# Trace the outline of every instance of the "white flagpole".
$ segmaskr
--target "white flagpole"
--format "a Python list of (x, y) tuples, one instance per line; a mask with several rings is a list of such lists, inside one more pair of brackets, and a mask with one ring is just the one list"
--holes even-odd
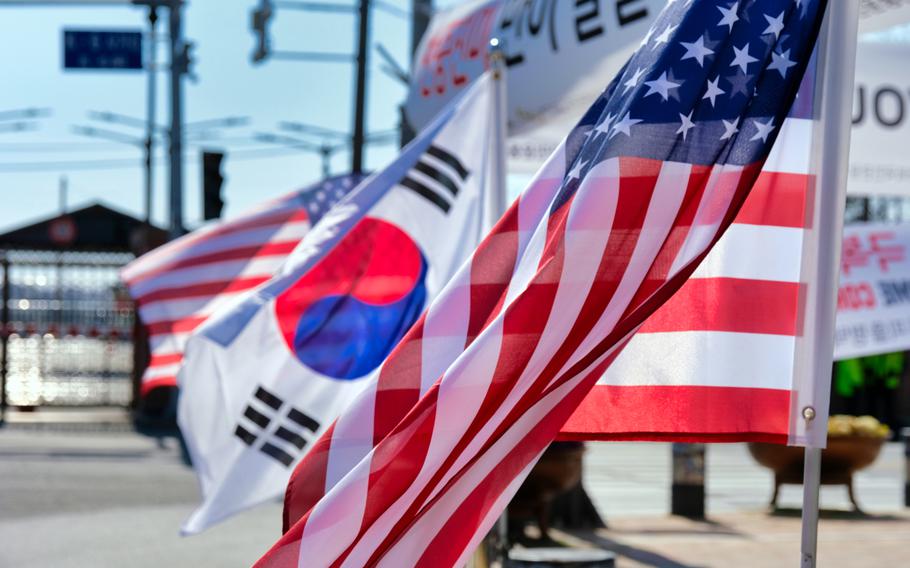
[(490, 230), (505, 212), (507, 206), (506, 199), (507, 195), (506, 178), (507, 171), (506, 160), (507, 118), (507, 91), (505, 58), (499, 38), (492, 38), (490, 42), (490, 59), (494, 89), (494, 106), (492, 116), (490, 148), (492, 164), (491, 171), (491, 185), (484, 213), (486, 229)]
[[(484, 139), (488, 146), (490, 162), (486, 181), (489, 185), (484, 195), (482, 211), (483, 230), (484, 234), (488, 233), (505, 213), (507, 188), (506, 183), (507, 169), (505, 159), (505, 148), (507, 136), (507, 101), (505, 60), (500, 39), (493, 37), (489, 43), (489, 55), (493, 84), (493, 104), (490, 116), (491, 123), (488, 137)], [(503, 511), (495, 527), (476, 551), (467, 564), (466, 568), (480, 568), (506, 562), (509, 545), (508, 540), (507, 511)]]
[(836, 309), (836, 296), (839, 273), (844, 207), (847, 180), (859, 4), (857, 0), (829, 0), (822, 30), (819, 61), (820, 79), (816, 85), (820, 87), (819, 112), (816, 116), (820, 121), (815, 133), (818, 192), (813, 221), (818, 240), (816, 261), (806, 276), (809, 282), (816, 287), (816, 305), (808, 310), (806, 324), (815, 326), (807, 355), (811, 360), (809, 370), (812, 382), (810, 405), (800, 400), (799, 412), (804, 422), (805, 450), (801, 558), (801, 568), (815, 568), (817, 559), (817, 540), (821, 452), (826, 440), (827, 422)]
[[(485, 225), (490, 230), (505, 212), (507, 187), (506, 147), (508, 122), (507, 107), (507, 90), (505, 57), (501, 40), (495, 37), (490, 40), (489, 50), (494, 88), (494, 102), (491, 144), (492, 173), (490, 197), (487, 202)], [(508, 512), (507, 507), (499, 517), (495, 530), (496, 534), (495, 545), (498, 549), (494, 552), (501, 564), (507, 563), (509, 550), (511, 546), (508, 537)]]

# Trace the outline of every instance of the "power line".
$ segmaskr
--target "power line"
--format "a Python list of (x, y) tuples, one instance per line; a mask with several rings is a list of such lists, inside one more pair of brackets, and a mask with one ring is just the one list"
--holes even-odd
[(145, 144), (143, 139), (107, 129), (77, 125), (72, 127), (72, 132), (79, 135), (89, 137), (106, 139), (111, 141), (129, 145), (140, 148)]
[(22, 132), (37, 129), (37, 123), (21, 121), (9, 122), (0, 124), (0, 134)]
[[(217, 139), (210, 141), (191, 141), (188, 145), (198, 148), (229, 146), (252, 146), (264, 144), (285, 144), (285, 148), (271, 146), (247, 148), (231, 151), (230, 160), (267, 159), (299, 155), (302, 149), (317, 153), (326, 146), (305, 140), (295, 139), (283, 135), (258, 133), (252, 136), (240, 136)], [(0, 162), (0, 172), (40, 172), (57, 169), (88, 170), (130, 169), (141, 163), (131, 159), (106, 158), (93, 160), (61, 160), (13, 162)], [(71, 154), (132, 151), (131, 146), (118, 144), (114, 142), (89, 144), (74, 142), (55, 141), (51, 142), (19, 143), (0, 144), (0, 155), (8, 153), (26, 154), (31, 153), (71, 153)], [(397, 133), (394, 129), (370, 133), (365, 142), (372, 144), (387, 144)], [(329, 146), (332, 152), (348, 151), (349, 141), (343, 143)], [(186, 151), (185, 156), (192, 158), (196, 153)], [(160, 160), (165, 156), (157, 156)]]
[[(0, 154), (11, 153), (21, 154), (60, 153), (71, 153), (75, 154), (86, 153), (135, 151), (134, 148), (113, 142), (81, 143), (83, 142), (55, 140), (57, 141), (22, 143), (0, 143)], [(224, 137), (216, 136), (209, 139), (189, 140), (188, 145), (200, 147), (213, 146), (256, 145), (261, 143), (251, 136), (244, 136)]]
[(52, 113), (52, 109), (48, 108), (41, 108), (31, 107), (29, 108), (1, 111), (0, 112), (0, 120), (29, 119), (35, 119), (50, 116)]
[(46, 142), (14, 142), (0, 143), (0, 154), (6, 153), (27, 154), (38, 154), (44, 152), (108, 152), (126, 150), (132, 151), (132, 149), (113, 142), (109, 142), (85, 143), (72, 141), (55, 140)]
[[(0, 162), (0, 173), (45, 173), (57, 171), (79, 171), (129, 169), (143, 166), (142, 160), (134, 159), (102, 159), (98, 160), (37, 161), (19, 162)], [(231, 152), (230, 161), (242, 161), (291, 157), (300, 156), (300, 149), (264, 147)], [(195, 153), (186, 153), (185, 157), (192, 157)]]
[(126, 169), (134, 167), (140, 167), (142, 164), (141, 160), (131, 159), (109, 159), (105, 160), (54, 161), (37, 162), (12, 162), (6, 163), (0, 162), (0, 173), (49, 173), (54, 170), (93, 170), (116, 169)]

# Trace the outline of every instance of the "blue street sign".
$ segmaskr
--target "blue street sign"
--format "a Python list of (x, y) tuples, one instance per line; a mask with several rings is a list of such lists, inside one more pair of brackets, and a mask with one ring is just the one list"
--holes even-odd
[(68, 30), (64, 30), (64, 69), (138, 70), (142, 70), (142, 31)]

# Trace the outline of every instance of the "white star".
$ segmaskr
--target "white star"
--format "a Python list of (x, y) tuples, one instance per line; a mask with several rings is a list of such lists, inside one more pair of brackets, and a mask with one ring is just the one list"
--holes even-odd
[(724, 134), (719, 138), (722, 140), (732, 138), (733, 135), (739, 131), (738, 125), (740, 120), (741, 119), (737, 118), (733, 121), (722, 120), (723, 125), (725, 129)]
[(633, 75), (629, 80), (624, 83), (624, 87), (623, 95), (629, 90), (635, 87), (639, 84), (641, 78), (644, 74), (646, 69), (644, 68), (638, 68)]
[(615, 136), (619, 133), (622, 133), (628, 136), (631, 136), (630, 127), (643, 121), (639, 119), (631, 119), (628, 111), (623, 118), (612, 127), (611, 132), (611, 138)]
[(648, 44), (653, 36), (654, 32), (654, 28), (649, 28), (649, 29), (645, 36), (642, 40), (640, 44), (642, 47)]
[(768, 15), (764, 14), (765, 19), (767, 20), (769, 24), (762, 34), (763, 35), (771, 33), (777, 39), (785, 27), (784, 20), (785, 13), (783, 10), (776, 18), (772, 18)]
[(789, 59), (790, 50), (789, 49), (779, 54), (772, 52), (772, 63), (768, 65), (767, 70), (777, 70), (784, 79), (789, 69), (789, 68), (796, 65), (796, 63)]
[(718, 76), (712, 81), (708, 81), (708, 85), (706, 94), (701, 98), (706, 99), (710, 99), (713, 108), (715, 106), (716, 100), (717, 95), (725, 94), (725, 91), (718, 87), (720, 77)]
[(738, 7), (738, 2), (735, 3), (727, 9), (719, 6), (717, 7), (723, 15), (723, 17), (716, 26), (728, 26), (731, 31), (735, 23), (739, 20), (739, 16), (737, 15)]
[(695, 123), (690, 119), (694, 111), (690, 111), (689, 115), (686, 115), (679, 113), (681, 124), (680, 128), (676, 132), (676, 134), (682, 134), (684, 142), (685, 142), (688, 131), (695, 127)]
[(669, 26), (655, 39), (655, 43), (652, 49), (657, 47), (662, 44), (668, 43), (671, 34), (677, 29), (678, 25)]
[(679, 42), (687, 51), (681, 59), (684, 60), (692, 58), (697, 60), (700, 66), (704, 67), (704, 60), (705, 56), (714, 54), (714, 51), (705, 47), (704, 40), (704, 35), (703, 35), (695, 41), (690, 43), (686, 42)]
[(597, 124), (595, 128), (589, 131), (589, 138), (595, 137), (599, 134), (606, 134), (609, 132), (611, 124), (615, 120), (616, 116), (611, 113), (608, 113), (604, 120)]
[(754, 141), (760, 139), (764, 142), (767, 142), (767, 138), (774, 129), (773, 118), (769, 118), (767, 123), (763, 123), (754, 118), (753, 122), (758, 132), (750, 138), (750, 141)]
[(747, 73), (748, 64), (758, 61), (759, 60), (749, 55), (748, 51), (749, 49), (749, 45), (747, 42), (742, 49), (734, 47), (735, 56), (730, 66), (733, 67), (738, 66), (742, 69), (743, 73)]
[(644, 96), (648, 96), (656, 93), (660, 95), (664, 101), (668, 100), (670, 90), (677, 88), (682, 84), (680, 83), (675, 83), (667, 79), (667, 74), (665, 71), (658, 79), (651, 81), (646, 81), (644, 84), (648, 86), (649, 90)]
[(588, 162), (586, 161), (579, 160), (568, 174), (566, 180), (567, 183), (575, 179), (580, 179), (582, 175), (582, 170)]

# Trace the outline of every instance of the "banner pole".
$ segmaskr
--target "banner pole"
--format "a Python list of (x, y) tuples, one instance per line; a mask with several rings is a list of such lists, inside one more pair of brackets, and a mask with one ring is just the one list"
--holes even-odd
[(859, 2), (855, 0), (829, 0), (820, 38), (820, 62), (817, 81), (820, 85), (816, 117), (818, 124), (813, 137), (817, 178), (816, 199), (813, 224), (817, 239), (816, 259), (805, 279), (815, 287), (815, 306), (808, 307), (806, 323), (812, 327), (809, 345), (808, 392), (798, 393), (798, 411), (803, 422), (802, 440), (805, 444), (801, 549), (800, 568), (815, 568), (817, 560), (817, 540), (821, 454), (826, 442), (836, 308), (837, 287), (840, 271), (840, 258), (848, 165), (857, 35), (858, 29)]
[(822, 448), (818, 447), (805, 447), (804, 472), (801, 545), (801, 568), (815, 568), (817, 555), (817, 535), (819, 511), (819, 494), (821, 455)]

